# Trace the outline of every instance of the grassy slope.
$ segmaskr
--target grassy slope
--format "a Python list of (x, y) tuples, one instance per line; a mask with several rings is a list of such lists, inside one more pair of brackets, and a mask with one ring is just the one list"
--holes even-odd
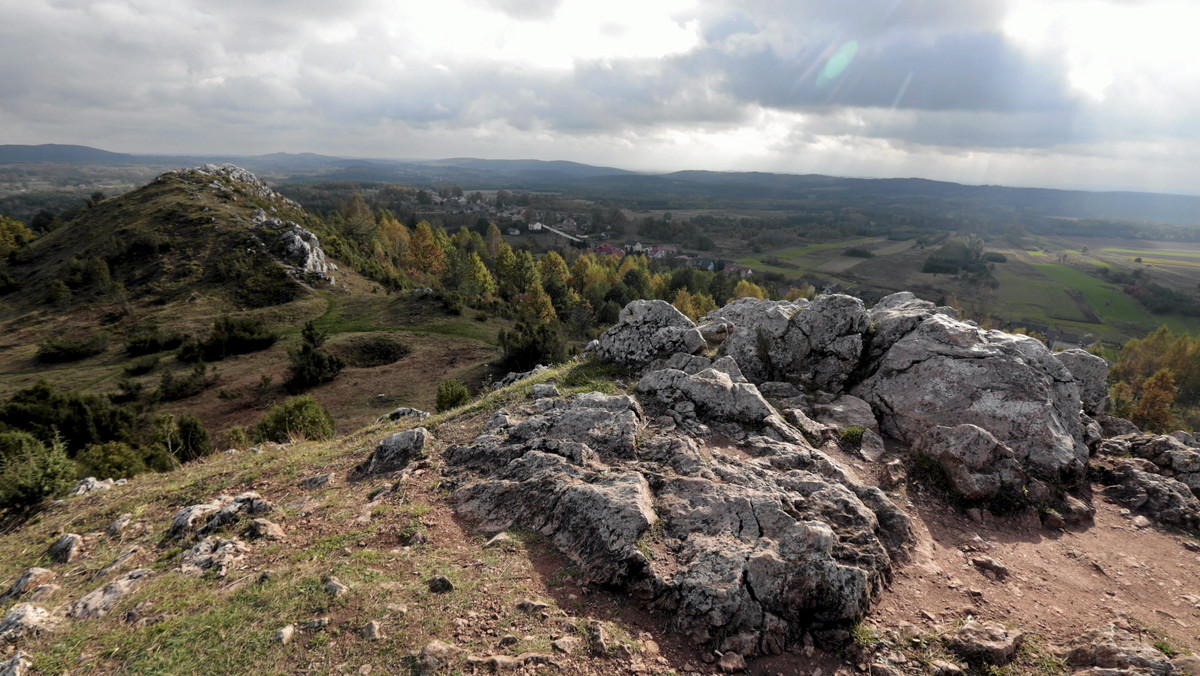
[[(394, 674), (431, 638), (449, 641), (480, 655), (494, 654), (498, 638), (510, 632), (519, 638), (509, 654), (533, 651), (550, 653), (550, 637), (582, 624), (581, 614), (607, 621), (610, 634), (623, 641), (633, 635), (620, 606), (597, 596), (581, 601), (573, 567), (560, 560), (538, 535), (517, 533), (513, 544), (484, 550), (485, 537), (453, 519), (438, 478), (435, 450), (431, 467), (400, 483), (401, 491), (369, 507), (368, 495), (388, 481), (346, 482), (346, 476), (377, 440), (407, 424), (372, 425), (336, 441), (296, 443), (261, 453), (222, 454), (167, 474), (139, 476), (125, 486), (51, 507), (23, 525), (11, 524), (0, 535), (0, 583), (6, 587), (27, 568), (38, 565), (54, 569), (62, 589), (40, 604), (49, 608), (73, 601), (133, 567), (152, 568), (152, 580), (102, 619), (66, 623), (60, 632), (23, 643), (41, 673), (291, 673), (308, 668), (327, 673), (343, 663), (355, 670), (365, 663)], [(246, 490), (257, 490), (281, 510), (271, 517), (288, 531), (285, 542), (255, 542), (244, 566), (225, 577), (190, 578), (174, 570), (188, 542), (163, 541), (170, 519), (179, 507)], [(595, 389), (615, 391), (611, 380), (597, 379), (589, 367), (561, 367), (482, 398), (457, 411), (436, 415), (424, 423), (438, 438), (436, 449), (470, 440), (493, 409), (528, 399), (532, 383), (557, 378), (565, 393)], [(43, 551), (63, 531), (95, 537), (85, 558), (68, 565), (51, 564)], [(331, 618), (325, 631), (299, 632), (293, 643), (282, 647), (271, 638), (286, 623), (301, 623), (320, 617)], [(515, 609), (521, 598), (544, 600), (558, 607), (547, 620)], [(332, 573), (351, 588), (350, 594), (337, 600), (320, 590), (321, 578)], [(297, 485), (300, 479), (326, 471), (338, 475), (332, 486), (311, 492)], [(102, 579), (94, 573), (133, 546), (142, 548), (126, 565)], [(134, 524), (118, 539), (102, 535), (109, 524), (123, 513), (134, 514)], [(447, 575), (457, 587), (451, 594), (430, 594), (425, 581), (437, 573)], [(431, 543), (407, 548), (397, 538), (406, 529), (427, 531)], [(373, 643), (358, 636), (363, 623), (379, 619), (386, 638)], [(129, 623), (123, 616), (135, 607), (147, 623)], [(244, 530), (245, 521), (222, 529), (226, 538)], [(0, 602), (0, 615), (13, 605), (12, 600)], [(263, 570), (274, 572), (270, 580), (258, 581)], [(577, 658), (556, 657), (568, 668)], [(466, 628), (454, 624), (458, 618), (471, 618)]]

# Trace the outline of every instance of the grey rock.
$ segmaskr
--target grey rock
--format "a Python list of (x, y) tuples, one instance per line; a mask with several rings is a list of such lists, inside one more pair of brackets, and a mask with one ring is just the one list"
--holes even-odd
[(109, 537), (118, 537), (123, 531), (132, 521), (132, 514), (127, 513), (121, 515), (108, 527), (106, 532)]
[(941, 467), (954, 490), (965, 499), (976, 501), (990, 501), (1002, 496), (1020, 495), (1028, 480), (1028, 476), (1014, 457), (1014, 452), (987, 431), (975, 425), (964, 424), (952, 427), (936, 426), (926, 431), (912, 448), (912, 453), (932, 459)]
[(385, 638), (382, 631), (382, 626), (380, 622), (376, 620), (373, 620), (368, 622), (362, 627), (361, 632), (362, 637), (367, 640), (380, 640)]
[(118, 485), (124, 485), (128, 480), (122, 479), (115, 480), (111, 478), (103, 480), (99, 480), (94, 477), (88, 477), (79, 481), (69, 494), (70, 497), (84, 496), (111, 489)]
[(407, 420), (406, 419), (422, 420), (428, 418), (431, 414), (426, 411), (410, 407), (398, 407), (388, 414), (380, 418), (378, 422)]
[[(877, 489), (854, 484), (841, 467), (809, 446), (798, 433), (787, 439), (769, 426), (760, 434), (731, 422), (741, 440), (735, 449), (702, 449), (693, 439), (657, 425), (639, 433), (643, 413), (631, 399), (592, 394), (527, 415), (505, 430), (487, 430), (468, 445), (451, 447), (444, 455), (448, 479), (458, 486), (450, 498), (457, 513), (491, 533), (514, 527), (540, 532), (578, 566), (588, 584), (611, 585), (652, 601), (680, 634), (697, 643), (732, 636), (740, 654), (775, 653), (812, 626), (839, 627), (862, 614), (880, 593), (896, 556), (902, 557), (913, 536), (908, 518)], [(683, 371), (646, 373), (684, 391), (687, 380), (720, 380), (721, 387), (696, 398), (711, 401), (739, 386), (727, 374), (710, 369), (691, 377)], [(736, 405), (719, 404), (713, 411), (740, 410)], [(756, 421), (758, 415), (732, 416)]]
[(699, 355), (675, 353), (668, 356), (654, 360), (645, 368), (645, 372), (669, 369), (681, 370), (690, 375), (712, 367), (712, 360)]
[(745, 297), (731, 301), (723, 307), (713, 310), (701, 318), (700, 322), (710, 324), (718, 322), (725, 322), (735, 327), (756, 328), (764, 316), (773, 309), (778, 310), (789, 317), (797, 311), (808, 305), (809, 301), (801, 300), (795, 302), (766, 300)]
[(23, 594), (32, 590), (41, 585), (51, 582), (55, 577), (55, 573), (51, 570), (37, 567), (33, 567), (24, 572), (10, 587), (4, 595), (0, 596), (0, 599), (18, 598)]
[(256, 492), (248, 491), (231, 498), (222, 497), (217, 499), (222, 505), (207, 521), (204, 526), (196, 532), (201, 535), (205, 535), (213, 532), (237, 520), (242, 516), (259, 516), (271, 513), (274, 509), (273, 505)]
[(31, 673), (33, 665), (29, 654), (17, 649), (10, 657), (0, 662), (0, 676), (26, 676)]
[(250, 536), (257, 539), (282, 540), (287, 537), (281, 526), (273, 522), (266, 519), (258, 518), (253, 521), (250, 528)]
[(58, 618), (42, 608), (26, 603), (18, 603), (11, 608), (0, 622), (0, 644), (13, 643), (27, 637), (34, 637), (57, 630), (60, 622)]
[(340, 597), (349, 593), (349, 587), (344, 584), (335, 576), (329, 575), (323, 580), (322, 589), (334, 597)]
[(699, 411), (713, 419), (758, 424), (776, 413), (753, 385), (745, 382), (735, 382), (727, 373), (710, 368), (691, 376), (682, 371), (670, 370), (653, 371), (645, 375), (636, 386), (637, 392), (652, 395), (664, 403), (670, 405), (686, 399)]
[(546, 383), (537, 383), (532, 386), (531, 394), (534, 399), (549, 398), (560, 396), (558, 389), (554, 384)]
[(288, 624), (277, 631), (274, 636), (275, 641), (284, 645), (288, 644), (295, 635), (296, 629), (294, 624)]
[(812, 416), (816, 421), (825, 425), (839, 429), (850, 427), (878, 430), (878, 425), (876, 419), (869, 403), (857, 397), (849, 395), (844, 395), (827, 404), (817, 404), (812, 407)]
[(758, 384), (758, 388), (764, 397), (774, 400), (790, 400), (797, 399), (803, 396), (803, 392), (791, 383), (780, 381), (769, 381)]
[(1091, 415), (1102, 414), (1107, 406), (1108, 398), (1107, 382), (1109, 367), (1104, 359), (1079, 348), (1052, 353), (1068, 369), (1077, 382), (1084, 413)]
[(54, 561), (58, 563), (71, 563), (77, 559), (82, 555), (83, 547), (83, 539), (80, 535), (72, 533), (68, 533), (63, 535), (54, 543), (50, 547), (47, 552), (48, 556)]
[(1160, 523), (1185, 529), (1194, 534), (1200, 534), (1200, 502), (1186, 485), (1176, 480), (1137, 467), (1155, 467), (1147, 461), (1109, 460), (1094, 465), (1100, 480), (1105, 486), (1102, 493), (1113, 501)]
[(882, 433), (912, 444), (931, 427), (973, 424), (985, 430), (1013, 451), (1016, 461), (1028, 473), (1069, 484), (1083, 479), (1089, 455), (1080, 420), (1081, 403), (1075, 379), (1041, 342), (1031, 338), (989, 331), (935, 313), (894, 344), (879, 361), (877, 370), (854, 390), (856, 394), (879, 409)]
[(240, 565), (244, 560), (245, 554), (249, 552), (249, 547), (238, 538), (224, 539), (207, 536), (182, 555), (181, 564), (181, 571), (187, 575), (198, 576), (210, 570), (214, 571), (217, 577), (225, 577), (230, 570)]
[(589, 620), (587, 626), (588, 635), (591, 647), (592, 654), (601, 657), (607, 657), (609, 650), (609, 641), (608, 634), (601, 622), (597, 620)]
[(126, 596), (132, 593), (148, 580), (153, 573), (150, 569), (142, 568), (128, 572), (120, 578), (101, 587), (88, 594), (73, 605), (69, 614), (76, 619), (100, 618), (106, 615)]
[(358, 469), (361, 474), (369, 476), (401, 471), (411, 462), (425, 457), (425, 447), (432, 439), (432, 435), (422, 426), (390, 435), (381, 440), (368, 458)]
[(503, 378), (497, 381), (492, 384), (492, 390), (497, 390), (538, 374), (550, 368), (544, 365), (539, 365), (526, 372), (510, 372)]
[(858, 451), (861, 457), (869, 462), (878, 462), (882, 459), (886, 452), (886, 448), (882, 437), (873, 429), (868, 428), (864, 430)]
[(422, 648), (416, 659), (416, 672), (421, 675), (432, 674), (445, 667), (455, 658), (462, 653), (462, 649), (438, 640), (433, 640)]
[(578, 637), (574, 636), (565, 636), (551, 642), (551, 646), (554, 651), (565, 654), (573, 654), (579, 651), (583, 644), (582, 640)]
[(1176, 437), (1169, 435), (1133, 435), (1114, 440), (1107, 440), (1100, 446), (1124, 442), (1130, 455), (1151, 461), (1156, 467), (1156, 473), (1178, 480), (1188, 486), (1194, 494), (1200, 497), (1200, 451), (1189, 446)]
[(729, 337), (736, 328), (736, 325), (729, 321), (721, 319), (700, 325), (698, 328), (706, 341), (713, 342), (719, 342), (724, 340)]
[(803, 410), (795, 408), (786, 408), (783, 413), (784, 417), (788, 423), (800, 430), (809, 440), (815, 443), (825, 438), (832, 432), (831, 428), (808, 417)]
[(1067, 664), (1072, 667), (1089, 667), (1107, 669), (1135, 669), (1137, 673), (1170, 674), (1175, 673), (1169, 658), (1152, 645), (1153, 637), (1145, 636), (1129, 627), (1119, 627), (1115, 624), (1109, 624), (1086, 633), (1070, 641), (1064, 649)]
[(694, 354), (704, 349), (707, 343), (695, 324), (670, 304), (661, 300), (636, 300), (628, 304), (620, 313), (618, 322), (600, 335), (597, 355), (603, 360), (632, 367), (644, 367), (658, 357), (673, 353)]
[(35, 603), (40, 602), (61, 590), (61, 586), (51, 583), (40, 585), (33, 589), (28, 598), (29, 601)]
[(300, 486), (309, 490), (315, 490), (327, 487), (331, 485), (335, 478), (335, 474), (331, 472), (305, 478), (300, 482)]
[(219, 511), (232, 502), (232, 498), (228, 496), (221, 496), (210, 502), (195, 504), (181, 508), (173, 517), (168, 530), (168, 538), (175, 538), (181, 537), (195, 529), (197, 524), (205, 522), (209, 516)]
[(735, 673), (744, 671), (747, 667), (746, 661), (742, 655), (736, 652), (730, 651), (724, 653), (718, 661), (718, 666), (723, 673)]
[(1096, 415), (1095, 419), (1100, 425), (1106, 438), (1117, 437), (1130, 434), (1140, 434), (1141, 430), (1133, 423), (1127, 419), (1105, 415)]

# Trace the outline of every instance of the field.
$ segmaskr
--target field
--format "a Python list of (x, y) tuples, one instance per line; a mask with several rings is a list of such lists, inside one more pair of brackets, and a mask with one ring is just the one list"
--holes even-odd
[[(789, 279), (818, 279), (866, 292), (869, 297), (906, 289), (932, 301), (957, 301), (966, 316), (1004, 326), (1013, 322), (1048, 326), (1053, 330), (1073, 333), (1088, 341), (1097, 339), (1114, 345), (1146, 334), (1164, 324), (1176, 332), (1200, 333), (1200, 318), (1149, 313), (1117, 285), (1094, 274), (1098, 269), (1128, 270), (1143, 269), (1157, 283), (1177, 289), (1194, 290), (1200, 282), (1200, 246), (1179, 243), (1079, 238), (1040, 238), (1026, 247), (1015, 247), (1005, 242), (988, 242), (984, 249), (1004, 254), (1008, 261), (995, 264), (993, 273), (999, 288), (991, 289), (950, 276), (920, 272), (931, 249), (918, 247), (913, 240), (898, 242), (878, 237), (848, 239), (739, 256), (735, 262), (761, 272), (778, 273)], [(841, 255), (849, 246), (870, 249), (874, 258), (857, 258)]]

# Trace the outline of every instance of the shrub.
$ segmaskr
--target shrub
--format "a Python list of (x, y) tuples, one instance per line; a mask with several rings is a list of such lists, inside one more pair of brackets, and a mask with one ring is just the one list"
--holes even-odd
[(195, 363), (191, 374), (183, 377), (177, 377), (167, 371), (162, 374), (158, 393), (161, 400), (166, 401), (173, 401), (190, 397), (199, 393), (216, 381), (216, 377), (209, 375), (207, 367), (203, 361)]
[(243, 449), (249, 446), (249, 438), (244, 428), (240, 426), (234, 426), (228, 430), (226, 434), (228, 446), (238, 449)]
[(182, 341), (176, 356), (182, 361), (194, 363), (201, 361), (217, 361), (228, 357), (267, 349), (276, 342), (278, 335), (267, 328), (261, 319), (251, 317), (245, 318), (234, 318), (223, 316), (215, 321), (210, 335), (203, 342), (192, 339)]
[(286, 387), (293, 393), (299, 392), (322, 383), (332, 381), (344, 367), (346, 363), (342, 358), (325, 353), (321, 348), (327, 336), (316, 329), (313, 321), (308, 321), (302, 332), (304, 344), (297, 350), (288, 350), (291, 363)]
[(843, 255), (849, 257), (868, 258), (872, 258), (876, 255), (871, 251), (862, 247), (851, 247), (844, 250)]
[(90, 444), (111, 441), (132, 442), (137, 432), (137, 416), (130, 408), (114, 405), (107, 399), (92, 395), (83, 395), (77, 392), (60, 393), (43, 380), (30, 387), (16, 392), (0, 409), (0, 424), (31, 433), (45, 445), (51, 445), (59, 435), (69, 454), (75, 454)]
[(440, 382), (438, 386), (436, 398), (436, 410), (440, 412), (449, 410), (462, 405), (468, 402), (470, 398), (469, 392), (466, 387), (461, 381), (455, 380), (446, 380)]
[(151, 354), (135, 361), (124, 368), (125, 373), (131, 376), (135, 376), (147, 374), (157, 366), (160, 360), (158, 355)]
[(156, 327), (148, 327), (138, 331), (127, 338), (125, 346), (126, 352), (132, 356), (138, 356), (152, 354), (169, 350), (175, 349), (181, 346), (185, 339), (181, 333), (161, 334)]
[(865, 430), (859, 426), (848, 426), (840, 431), (839, 436), (840, 439), (856, 447), (860, 447)]
[(0, 509), (15, 511), (25, 511), (38, 505), (46, 499), (67, 492), (75, 473), (75, 467), (67, 455), (65, 447), (56, 439), (47, 447), (30, 434), (19, 432), (0, 433)]
[(36, 357), (39, 362), (46, 363), (62, 363), (76, 361), (100, 354), (107, 347), (107, 340), (103, 335), (97, 334), (84, 339), (65, 337), (49, 337), (39, 345)]
[(79, 477), (114, 478), (128, 478), (149, 471), (139, 450), (123, 442), (106, 442), (106, 443), (90, 445), (75, 457), (78, 467)]
[(253, 428), (252, 435), (257, 442), (269, 441), (283, 443), (295, 438), (302, 439), (327, 439), (334, 435), (334, 422), (332, 417), (310, 394), (286, 399), (282, 404), (273, 407)]
[(208, 431), (204, 428), (199, 419), (194, 415), (183, 413), (176, 418), (171, 415), (164, 416), (159, 423), (159, 443), (176, 458), (181, 462), (188, 462), (212, 454), (213, 448)]
[(529, 369), (540, 364), (553, 364), (565, 361), (567, 356), (567, 346), (559, 322), (539, 323), (523, 320), (518, 322), (516, 327), (511, 331), (500, 333), (499, 340), (504, 350), (504, 358), (506, 365), (515, 370), (521, 371)]

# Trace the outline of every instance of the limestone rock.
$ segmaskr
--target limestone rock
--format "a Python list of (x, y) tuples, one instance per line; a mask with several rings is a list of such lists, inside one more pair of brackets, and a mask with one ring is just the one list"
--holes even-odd
[(80, 535), (72, 533), (68, 533), (61, 536), (48, 550), (47, 554), (54, 561), (58, 563), (70, 563), (76, 560), (82, 555), (83, 547), (83, 539)]
[(1114, 501), (1134, 511), (1139, 512), (1163, 524), (1185, 529), (1194, 534), (1200, 534), (1200, 502), (1186, 485), (1176, 480), (1139, 468), (1139, 464), (1153, 468), (1153, 464), (1143, 460), (1110, 460), (1095, 464), (1099, 478), (1104, 485), (1103, 494)]
[(931, 427), (973, 424), (985, 430), (1012, 450), (1017, 463), (1027, 472), (1051, 480), (1072, 483), (1083, 479), (1089, 455), (1080, 420), (1081, 403), (1075, 379), (1042, 343), (1032, 338), (991, 331), (935, 313), (890, 347), (880, 360), (876, 371), (853, 391), (880, 411), (881, 432), (912, 444)]
[(210, 502), (195, 504), (181, 508), (173, 517), (168, 530), (168, 538), (175, 538), (181, 537), (195, 529), (197, 524), (205, 522), (210, 515), (219, 511), (233, 500), (227, 496), (221, 496)]
[(29, 654), (17, 649), (8, 659), (0, 662), (0, 676), (26, 676), (31, 673), (33, 665)]
[(548, 369), (546, 365), (538, 365), (529, 371), (525, 372), (510, 372), (503, 378), (497, 381), (492, 384), (492, 390), (497, 390), (540, 373)]
[(218, 577), (225, 577), (230, 570), (238, 566), (243, 562), (245, 554), (249, 552), (249, 547), (243, 542), (237, 538), (223, 539), (207, 536), (182, 555), (181, 569), (185, 574), (196, 576), (203, 575), (206, 571), (213, 570)]
[(718, 665), (723, 673), (735, 673), (744, 671), (747, 666), (746, 662), (742, 655), (736, 652), (730, 651), (726, 651), (718, 661)]
[(1076, 348), (1053, 353), (1054, 357), (1068, 369), (1077, 382), (1084, 413), (1091, 415), (1102, 414), (1107, 406), (1108, 398), (1107, 382), (1109, 367), (1105, 360), (1084, 350)]
[(1130, 434), (1140, 434), (1141, 430), (1133, 423), (1127, 419), (1105, 415), (1098, 415), (1094, 418), (1100, 425), (1106, 438), (1117, 437)]
[(1016, 460), (1012, 451), (987, 431), (975, 425), (964, 424), (951, 427), (936, 426), (926, 431), (912, 448), (912, 453), (930, 458), (938, 463), (955, 491), (965, 499), (975, 501), (989, 501), (1004, 496), (1020, 495), (1029, 478)]
[(281, 526), (273, 522), (266, 519), (258, 518), (253, 521), (250, 530), (250, 536), (257, 539), (280, 540), (286, 539), (286, 535)]
[(364, 625), (361, 630), (361, 633), (364, 639), (369, 640), (380, 640), (384, 638), (381, 623), (376, 620), (371, 620)]
[(235, 521), (241, 516), (259, 516), (271, 513), (274, 509), (273, 505), (256, 492), (248, 491), (231, 498), (221, 498), (217, 500), (223, 504), (208, 520), (204, 526), (197, 531), (199, 535), (205, 535), (213, 532)]
[(98, 492), (108, 490), (118, 485), (123, 485), (128, 481), (125, 479), (119, 479), (115, 480), (111, 478), (103, 480), (99, 480), (94, 477), (89, 477), (80, 480), (69, 494), (70, 497), (84, 496)]
[(947, 636), (946, 645), (953, 652), (969, 661), (980, 660), (993, 664), (1000, 665), (1009, 663), (1020, 648), (1026, 633), (992, 622), (970, 619)]
[(444, 576), (440, 575), (428, 580), (427, 585), (429, 590), (434, 593), (447, 593), (453, 591), (455, 587), (451, 580)]
[(827, 404), (817, 404), (812, 407), (812, 417), (818, 422), (837, 429), (844, 429), (850, 427), (878, 430), (878, 425), (870, 404), (860, 398), (849, 395), (844, 395)]
[[(449, 480), (458, 486), (450, 498), (457, 513), (491, 533), (514, 527), (540, 532), (579, 567), (583, 578), (590, 584), (612, 585), (647, 599), (689, 640), (703, 644), (719, 635), (736, 638), (734, 651), (744, 655), (775, 653), (810, 629), (834, 632), (862, 614), (881, 591), (895, 556), (901, 556), (913, 537), (908, 518), (877, 489), (855, 484), (835, 462), (809, 447), (798, 433), (791, 440), (739, 427), (737, 448), (703, 453), (695, 441), (655, 422), (641, 432), (642, 411), (632, 399), (592, 393), (517, 417), (508, 428), (487, 429), (469, 445), (451, 447), (444, 455)], [(727, 374), (709, 369), (694, 377), (678, 370), (661, 378), (682, 384), (689, 379), (720, 381), (722, 390), (753, 386), (733, 383)]]
[(274, 640), (277, 642), (286, 645), (291, 641), (295, 634), (296, 629), (294, 624), (287, 624), (275, 633)]
[(0, 622), (0, 644), (13, 643), (28, 636), (36, 636), (57, 630), (59, 623), (59, 619), (42, 608), (26, 603), (19, 603), (12, 607)]
[(124, 597), (133, 592), (146, 582), (153, 573), (150, 569), (141, 568), (131, 571), (116, 580), (105, 585), (86, 595), (71, 608), (70, 615), (76, 619), (100, 618), (108, 614)]
[(24, 573), (13, 583), (5, 594), (0, 597), (0, 599), (18, 598), (23, 594), (32, 590), (41, 585), (51, 582), (55, 578), (55, 574), (52, 570), (36, 567), (29, 569)]
[(1128, 454), (1151, 461), (1157, 467), (1157, 473), (1178, 480), (1186, 485), (1200, 498), (1200, 450), (1194, 449), (1172, 435), (1138, 435), (1115, 440), (1106, 440), (1103, 444), (1124, 441)]
[(618, 322), (603, 333), (598, 340), (597, 354), (603, 360), (632, 367), (642, 367), (661, 355), (675, 353), (693, 354), (703, 350), (707, 343), (695, 324), (669, 303), (661, 300), (637, 300), (628, 304), (620, 313)]
[(672, 405), (684, 399), (690, 402), (695, 409), (713, 419), (747, 423), (760, 424), (775, 412), (752, 384), (734, 381), (727, 373), (710, 368), (693, 375), (672, 369), (650, 372), (639, 381), (636, 388), (638, 392), (653, 395), (665, 404)]
[(582, 641), (579, 637), (573, 636), (565, 636), (555, 640), (551, 644), (552, 649), (563, 654), (573, 654), (579, 651), (582, 646)]
[(1065, 648), (1067, 664), (1072, 667), (1089, 667), (1107, 669), (1134, 669), (1138, 673), (1171, 674), (1173, 669), (1169, 658), (1152, 645), (1153, 638), (1142, 636), (1139, 631), (1119, 627), (1115, 624), (1109, 624), (1091, 631), (1071, 641)]
[(132, 521), (132, 514), (126, 513), (121, 515), (109, 525), (106, 532), (109, 537), (116, 537), (121, 534), (124, 530)]
[(358, 469), (360, 473), (369, 476), (394, 472), (404, 469), (411, 461), (425, 457), (425, 447), (433, 438), (425, 427), (418, 427), (390, 435), (381, 440), (368, 458)]
[(349, 587), (344, 584), (335, 576), (330, 575), (325, 577), (322, 587), (326, 592), (335, 597), (340, 597), (349, 593)]
[(335, 475), (331, 472), (305, 478), (300, 482), (300, 486), (309, 490), (315, 490), (327, 487), (331, 485), (335, 479)]
[(805, 307), (810, 303), (806, 300), (790, 301), (781, 301), (765, 300), (748, 297), (733, 300), (724, 306), (709, 312), (699, 322), (709, 324), (717, 322), (726, 322), (736, 327), (755, 328), (766, 314), (771, 310), (775, 309), (788, 316)]
[(391, 421), (398, 421), (407, 419), (422, 420), (428, 418), (431, 414), (426, 411), (410, 407), (400, 407), (395, 409), (387, 415), (380, 418), (378, 422)]
[(558, 388), (554, 385), (549, 383), (539, 383), (533, 385), (531, 393), (534, 399), (549, 398), (559, 396)]
[(433, 674), (445, 666), (462, 652), (462, 649), (438, 640), (433, 640), (421, 649), (416, 661), (416, 670), (418, 674)]

